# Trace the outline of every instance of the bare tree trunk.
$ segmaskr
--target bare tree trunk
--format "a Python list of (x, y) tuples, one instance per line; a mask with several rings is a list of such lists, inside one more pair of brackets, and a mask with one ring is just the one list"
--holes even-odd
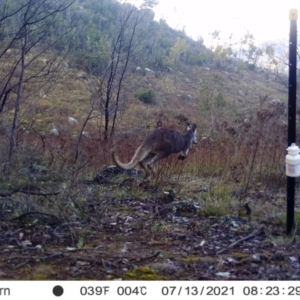
[[(50, 53), (50, 49), (58, 43), (71, 29), (67, 29), (57, 36), (44, 42), (47, 37), (48, 31), (48, 27), (55, 24), (57, 15), (63, 12), (73, 4), (75, 0), (54, 1), (48, 0), (25, 0), (23, 1), (13, 1), (11, 5), (7, 6), (1, 2), (0, 23), (3, 28), (7, 28), (8, 35), (0, 42), (3, 44), (0, 53), (0, 58), (4, 68), (4, 74), (0, 81), (0, 113), (4, 118), (4, 112), (8, 107), (8, 102), (14, 100), (14, 108), (12, 120), (8, 119), (10, 129), (8, 151), (5, 168), (8, 172), (11, 169), (14, 159), (17, 144), (16, 140), (21, 113), (28, 113), (33, 102), (27, 105), (27, 109), (23, 109), (23, 102), (29, 97), (38, 92), (41, 87), (48, 85), (52, 85), (53, 81), (49, 82), (53, 77), (58, 75), (55, 71), (59, 69), (59, 64), (63, 60), (59, 56), (63, 50), (59, 53), (52, 53), (48, 63), (38, 67), (38, 70), (34, 64), (43, 55)], [(20, 55), (16, 56), (15, 54), (9, 55), (11, 49), (20, 49)], [(32, 65), (31, 72), (26, 72)], [(28, 84), (29, 89), (23, 89)], [(6, 58), (9, 64), (6, 63)]]
[[(138, 26), (149, 11), (145, 11), (143, 15), (132, 5), (125, 13), (124, 15), (117, 18), (120, 22), (120, 26), (117, 28), (116, 35), (110, 49), (108, 51), (109, 60), (108, 65), (98, 82), (93, 83), (94, 89), (90, 109), (81, 128), (81, 131), (77, 141), (74, 159), (74, 163), (78, 160), (80, 143), (82, 139), (82, 133), (88, 122), (92, 117), (95, 107), (96, 102), (99, 102), (100, 112), (100, 124), (99, 132), (105, 141), (112, 137), (116, 129), (117, 123), (122, 113), (122, 106), (125, 102), (126, 97), (124, 97), (124, 83), (126, 79), (126, 72), (128, 71), (130, 62), (133, 56), (137, 46), (135, 42)], [(144, 1), (145, 7), (149, 7), (157, 2), (154, 1)], [(104, 118), (104, 123), (102, 128), (102, 118)], [(91, 75), (90, 80), (93, 80)]]
[[(19, 113), (20, 109), (20, 105), (22, 100), (23, 82), (25, 74), (25, 64), (26, 50), (28, 39), (27, 28), (27, 24), (25, 23), (24, 29), (24, 38), (22, 47), (21, 52), (21, 70), (18, 83), (18, 90), (16, 99), (15, 103), (14, 116), (11, 129), (10, 138), (10, 142), (8, 160), (8, 167), (10, 168), (12, 164), (13, 157), (15, 152), (16, 144), (16, 131), (18, 124)], [(26, 23), (26, 13), (24, 16), (24, 23), (25, 21)]]
[(131, 55), (132, 51), (132, 47), (133, 41), (138, 23), (139, 22), (135, 22), (133, 28), (132, 33), (130, 39), (128, 50), (126, 54), (126, 58), (125, 63), (120, 79), (118, 83), (117, 93), (115, 107), (113, 119), (111, 128), (111, 132), (110, 137), (114, 134), (116, 121), (118, 110), (119, 112), (119, 105), (120, 95), (122, 87), (123, 80), (128, 67), (128, 65)]

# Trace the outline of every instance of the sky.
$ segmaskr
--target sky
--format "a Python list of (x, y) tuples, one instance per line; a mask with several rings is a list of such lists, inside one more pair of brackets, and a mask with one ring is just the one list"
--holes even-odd
[[(289, 28), (290, 24), (289, 17), (289, 10), (294, 8), (298, 9), (298, 32), (300, 29), (300, 0), (208, 0), (158, 0), (159, 4), (153, 9), (155, 13), (155, 19), (159, 20), (160, 18), (165, 19), (169, 26), (179, 30), (184, 29), (187, 35), (195, 39), (201, 36), (204, 40), (204, 44), (208, 47), (211, 43), (211, 33), (216, 30), (221, 31), (222, 41), (229, 41), (229, 36), (233, 33), (233, 38), (238, 39), (248, 32), (254, 35), (255, 40), (258, 45), (265, 42), (284, 40), (289, 38)], [(127, 2), (137, 5), (142, 0), (127, 0)]]

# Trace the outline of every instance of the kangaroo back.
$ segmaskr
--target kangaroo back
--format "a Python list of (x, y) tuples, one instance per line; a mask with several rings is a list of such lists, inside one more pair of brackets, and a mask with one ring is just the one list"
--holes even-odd
[(151, 152), (159, 152), (174, 153), (178, 153), (182, 151), (185, 151), (190, 148), (192, 143), (197, 143), (197, 138), (196, 125), (193, 123), (192, 127), (188, 127), (188, 130), (186, 134), (181, 134), (175, 130), (171, 129), (167, 129), (163, 128), (153, 130), (145, 140), (151, 145)]

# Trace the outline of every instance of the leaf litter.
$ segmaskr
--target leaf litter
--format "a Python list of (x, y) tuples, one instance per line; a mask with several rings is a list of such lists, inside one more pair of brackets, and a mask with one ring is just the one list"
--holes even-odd
[[(94, 196), (87, 200), (84, 206), (87, 211), (83, 214), (72, 215), (62, 221), (58, 216), (46, 220), (36, 212), (32, 222), (11, 218), (3, 218), (0, 222), (0, 279), (9, 280), (36, 279), (63, 280), (70, 279), (125, 280), (129, 279), (204, 280), (300, 280), (299, 235), (296, 231), (292, 238), (285, 237), (285, 226), (266, 220), (252, 220), (234, 215), (216, 216), (202, 216), (201, 207), (197, 201), (165, 198), (166, 193), (149, 193), (147, 197), (127, 196), (118, 198), (103, 194), (100, 203), (96, 187)], [(134, 278), (133, 270), (146, 268), (147, 275)]]

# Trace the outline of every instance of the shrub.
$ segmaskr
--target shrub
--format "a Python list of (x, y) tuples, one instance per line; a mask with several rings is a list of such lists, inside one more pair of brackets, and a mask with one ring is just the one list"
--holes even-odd
[(143, 88), (145, 89), (139, 89), (136, 93), (136, 95), (138, 99), (146, 104), (157, 104), (157, 102), (155, 93), (152, 89), (148, 88)]

